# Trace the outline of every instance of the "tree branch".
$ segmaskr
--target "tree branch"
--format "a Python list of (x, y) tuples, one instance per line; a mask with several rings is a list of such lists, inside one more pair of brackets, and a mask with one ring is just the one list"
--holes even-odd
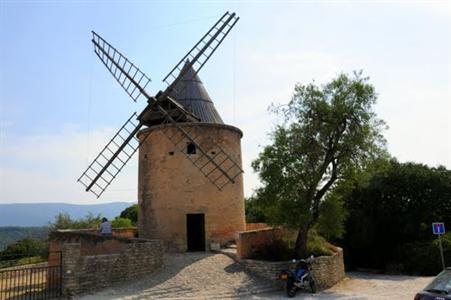
[(319, 216), (319, 203), (320, 201), (324, 195), (338, 178), (338, 172), (337, 170), (338, 160), (333, 159), (332, 162), (332, 171), (331, 176), (325, 185), (318, 191), (316, 193), (313, 199), (313, 214), (312, 223), (316, 222)]

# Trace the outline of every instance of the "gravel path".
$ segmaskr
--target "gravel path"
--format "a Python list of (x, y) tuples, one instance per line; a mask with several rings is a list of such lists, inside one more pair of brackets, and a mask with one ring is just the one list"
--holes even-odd
[(162, 270), (137, 281), (131, 282), (101, 291), (92, 295), (88, 295), (78, 298), (86, 300), (89, 299), (95, 300), (100, 299), (207, 299), (242, 298), (255, 293), (259, 293), (276, 290), (274, 286), (271, 282), (256, 278), (244, 272), (241, 266), (228, 257), (222, 254), (203, 253), (189, 253), (171, 254), (165, 257), (165, 265)]
[[(433, 277), (421, 277), (390, 275), (384, 275), (355, 272), (348, 272), (344, 280), (333, 287), (317, 294), (313, 295), (307, 293), (299, 292), (295, 299), (310, 299), (308, 300), (325, 299), (358, 300), (368, 299), (373, 300), (379, 299), (402, 300), (413, 300), (416, 293), (425, 287), (431, 281)], [(248, 299), (288, 299), (279, 291), (277, 292), (263, 293), (249, 297)]]
[[(208, 253), (182, 253), (178, 254), (169, 254), (165, 259), (165, 267), (161, 270), (142, 279), (132, 282), (125, 283), (96, 293), (92, 295), (87, 295), (77, 298), (82, 300), (121, 299), (229, 299), (233, 298), (246, 299), (287, 299), (284, 292), (276, 289), (272, 283), (250, 275), (243, 270), (241, 266), (225, 255)], [(340, 283), (328, 290), (313, 295), (303, 292), (298, 292), (296, 299), (353, 299), (413, 299), (414, 295), (431, 281), (432, 277), (392, 276), (361, 273), (347, 273), (347, 277)]]

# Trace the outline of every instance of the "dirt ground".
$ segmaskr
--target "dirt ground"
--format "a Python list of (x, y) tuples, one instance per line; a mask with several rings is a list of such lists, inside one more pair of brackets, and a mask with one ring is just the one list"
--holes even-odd
[[(408, 299), (413, 300), (415, 294), (426, 286), (434, 277), (421, 277), (390, 275), (384, 275), (354, 272), (348, 272), (344, 280), (330, 289), (323, 291), (314, 295), (303, 292), (299, 292), (295, 299), (340, 299), (344, 300), (350, 299), (354, 300), (361, 299), (397, 299), (401, 300)], [(286, 299), (282, 292), (271, 292), (250, 296), (249, 299)]]

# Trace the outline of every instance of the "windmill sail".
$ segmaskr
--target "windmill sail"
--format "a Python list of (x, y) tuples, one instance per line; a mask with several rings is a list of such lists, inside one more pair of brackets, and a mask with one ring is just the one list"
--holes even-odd
[(84, 185), (87, 191), (91, 191), (93, 193), (99, 198), (104, 191), (111, 183), (137, 150), (141, 142), (137, 139), (136, 134), (142, 126), (142, 124), (136, 121), (137, 114), (135, 112), (124, 124), (103, 149), (79, 178), (78, 181)]
[[(239, 20), (235, 13), (226, 12), (211, 28), (192, 48), (175, 66), (164, 78), (163, 81), (168, 85), (167, 92), (170, 93), (175, 87), (179, 78), (183, 77), (190, 68), (193, 68), (197, 71), (192, 75), (194, 76), (198, 73), (213, 54), (231, 30)], [(181, 92), (179, 86), (177, 92)]]
[[(176, 149), (185, 154), (185, 155), (200, 172), (213, 184), (220, 190), (230, 183), (234, 183), (236, 178), (244, 171), (241, 168), (222, 148), (215, 144), (213, 144), (211, 149), (206, 150), (199, 145), (195, 134), (195, 130), (193, 126), (187, 127), (180, 127), (177, 123), (173, 123), (174, 127), (167, 127), (163, 129), (163, 132), (168, 139), (172, 142)], [(196, 150), (196, 156), (194, 159), (186, 150), (187, 144), (192, 144)], [(172, 130), (175, 126), (176, 130)], [(216, 153), (211, 155), (208, 153)], [(167, 123), (171, 122), (169, 119)]]
[(164, 131), (166, 135), (177, 148), (181, 150), (181, 146), (188, 141), (198, 149), (200, 154), (195, 160), (187, 156), (198, 169), (214, 184), (221, 190), (227, 183), (234, 183), (235, 178), (243, 172), (237, 163), (222, 149), (218, 145), (213, 145), (215, 155), (211, 155), (198, 144), (192, 130), (186, 129), (179, 124), (189, 122), (196, 123), (201, 119), (187, 110), (175, 100), (170, 97), (172, 93), (179, 94), (187, 87), (182, 79), (187, 75), (194, 78), (222, 42), (239, 19), (234, 13), (226, 12), (190, 51), (179, 62), (163, 80), (169, 85), (164, 92), (160, 92), (153, 98), (144, 90), (151, 80), (114, 47), (93, 31), (93, 41), (95, 53), (113, 76), (130, 97), (135, 101), (142, 95), (147, 99), (148, 105), (139, 115), (133, 114), (125, 123), (84, 172), (78, 180), (85, 186), (86, 190), (92, 192), (99, 198), (136, 151), (144, 140), (139, 141), (136, 136), (142, 125), (153, 126), (151, 125), (170, 123), (175, 130), (175, 134)]
[(115, 48), (96, 33), (92, 31), (93, 36), (92, 41), (94, 45), (94, 51), (99, 58), (117, 81), (131, 98), (135, 101), (146, 91), (144, 90), (151, 80), (148, 76), (147, 76)]

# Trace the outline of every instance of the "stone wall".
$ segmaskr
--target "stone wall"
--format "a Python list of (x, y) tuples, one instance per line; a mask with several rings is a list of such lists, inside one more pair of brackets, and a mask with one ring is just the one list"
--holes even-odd
[[(331, 287), (342, 280), (345, 275), (343, 259), (343, 252), (341, 248), (338, 248), (338, 252), (331, 256), (324, 256), (316, 257), (312, 265), (312, 272), (318, 289), (323, 290)], [(278, 274), (283, 270), (294, 268), (295, 264), (290, 261), (282, 262), (273, 262), (248, 259), (239, 259), (238, 262), (247, 270), (261, 277), (275, 281), (277, 281)]]
[(269, 228), (273, 227), (265, 223), (246, 223), (246, 231), (256, 230), (260, 229)]
[(69, 296), (86, 292), (90, 292), (116, 284), (119, 282), (135, 279), (143, 275), (152, 273), (159, 269), (163, 264), (163, 255), (164, 251), (163, 242), (158, 240), (130, 239), (121, 237), (107, 236), (101, 236), (87, 232), (57, 232), (50, 233), (50, 248), (62, 251), (62, 288), (64, 296)]
[[(138, 236), (138, 234), (137, 227), (124, 227), (122, 228), (112, 228), (112, 234), (113, 236), (129, 238), (133, 238)], [(76, 230), (67, 230), (65, 231), (79, 232), (98, 233), (100, 229), (80, 229)]]
[(96, 255), (118, 253), (122, 251), (126, 243), (130, 243), (133, 239), (126, 238), (118, 236), (102, 236), (89, 230), (59, 230), (49, 233), (49, 252), (59, 252), (63, 250), (63, 245), (69, 243), (80, 243), (81, 247), (80, 251), (82, 256), (89, 255)]
[[(223, 245), (234, 240), (237, 232), (245, 230), (244, 198), (243, 187), (243, 176), (240, 174), (234, 179), (235, 183), (230, 183), (219, 189), (194, 165), (193, 160), (207, 174), (213, 178), (220, 178), (217, 183), (228, 182), (219, 170), (214, 170), (213, 165), (207, 161), (198, 149), (196, 153), (187, 154), (186, 142), (180, 132), (170, 124), (143, 129), (137, 134), (142, 143), (139, 148), (138, 202), (139, 203), (138, 220), (139, 237), (167, 241), (169, 249), (183, 252), (187, 250), (187, 214), (204, 214), (204, 226), (205, 248), (212, 244), (219, 244)], [(238, 165), (242, 165), (240, 140), (243, 132), (234, 127), (221, 124), (198, 123), (194, 124), (184, 123), (179, 125), (192, 135), (196, 137), (196, 141), (203, 150), (216, 159), (218, 164), (225, 160), (221, 149), (227, 153)], [(173, 136), (173, 139), (181, 141), (177, 148), (166, 136)], [(225, 169), (230, 168), (230, 162), (226, 161), (221, 166)]]
[(274, 239), (281, 235), (281, 230), (277, 228), (273, 228), (268, 228), (259, 229), (241, 232), (238, 233), (238, 238), (236, 239), (237, 253), (238, 258), (243, 259), (252, 257), (256, 250), (263, 245), (268, 244)]
[[(249, 271), (259, 276), (276, 281), (278, 275), (283, 270), (296, 267), (291, 261), (282, 262), (273, 262), (250, 259), (254, 254), (257, 249), (266, 244), (271, 243), (274, 239), (292, 234), (291, 230), (286, 230), (279, 228), (265, 228), (248, 231), (239, 232), (236, 242), (237, 250), (236, 260), (241, 264)], [(334, 285), (343, 279), (345, 275), (342, 249), (337, 247), (337, 252), (332, 256), (324, 256), (316, 257), (312, 266), (312, 270), (318, 289), (326, 289)], [(263, 225), (257, 225), (256, 228)], [(248, 227), (252, 229), (252, 225)]]

